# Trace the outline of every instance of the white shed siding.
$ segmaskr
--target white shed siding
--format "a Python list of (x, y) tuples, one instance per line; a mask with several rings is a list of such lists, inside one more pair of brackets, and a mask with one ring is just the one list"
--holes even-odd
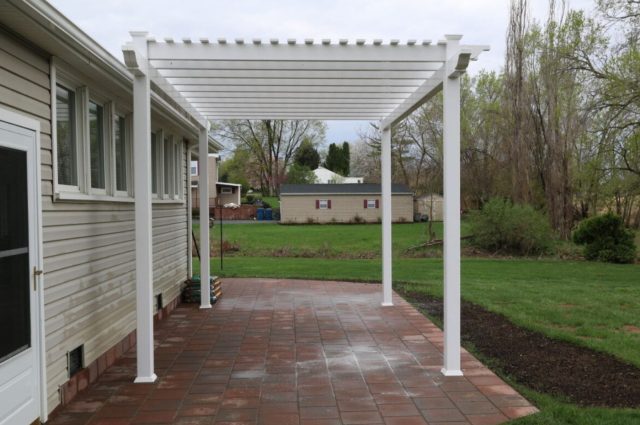
[[(49, 60), (44, 54), (35, 53), (36, 49), (14, 38), (0, 28), (0, 106), (39, 120), (41, 127), (41, 156), (43, 228), (44, 284), (47, 384), (48, 411), (53, 410), (60, 402), (58, 387), (68, 381), (66, 352), (84, 343), (85, 364), (89, 364), (135, 329), (134, 216), (133, 203), (103, 202), (53, 202), (53, 188)], [(180, 284), (187, 276), (187, 247), (189, 233), (187, 227), (187, 201), (179, 203), (153, 204), (154, 294), (162, 293), (165, 304), (179, 296)], [(185, 196), (188, 192), (188, 163), (185, 144), (183, 144), (182, 183)], [(156, 128), (163, 124), (154, 119)]]

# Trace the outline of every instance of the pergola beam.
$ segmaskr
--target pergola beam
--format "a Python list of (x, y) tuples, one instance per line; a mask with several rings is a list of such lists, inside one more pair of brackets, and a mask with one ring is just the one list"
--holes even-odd
[[(382, 122), (382, 128), (389, 128), (399, 123), (431, 98), (442, 90), (442, 82), (444, 78), (456, 73), (458, 76), (465, 72), (470, 60), (476, 60), (481, 52), (488, 50), (488, 46), (465, 46), (464, 49), (457, 50), (454, 57), (443, 63), (440, 69), (437, 70), (430, 79), (424, 81), (417, 90), (413, 93), (387, 117)], [(455, 38), (459, 36), (447, 36)], [(452, 38), (447, 45), (449, 47)]]
[(347, 61), (409, 62), (413, 61), (430, 62), (443, 62), (447, 59), (444, 45), (431, 45), (427, 46), (417, 45), (382, 45), (378, 46), (340, 45), (326, 45), (286, 44), (270, 45), (264, 44), (256, 45), (250, 44), (234, 45), (215, 43), (193, 43), (189, 44), (149, 42), (149, 60), (215, 60), (238, 61), (298, 61), (302, 62)]
[(247, 60), (178, 60), (173, 59), (169, 60), (151, 60), (149, 64), (159, 71), (172, 70), (196, 70), (219, 71), (244, 71), (248, 72), (259, 71), (343, 71), (347, 72), (354, 71), (398, 71), (402, 72), (409, 71), (434, 71), (440, 68), (441, 62), (428, 62), (415, 60), (405, 61), (382, 62), (377, 60), (363, 61), (302, 61), (298, 60), (284, 61), (260, 60), (253, 61)]

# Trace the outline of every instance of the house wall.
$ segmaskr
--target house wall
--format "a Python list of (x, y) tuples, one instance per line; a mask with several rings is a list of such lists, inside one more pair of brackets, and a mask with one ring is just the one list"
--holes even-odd
[[(218, 193), (219, 200), (218, 202), (223, 205), (230, 203), (234, 203), (235, 204), (240, 205), (241, 201), (241, 191), (237, 188), (233, 188), (234, 193)], [(220, 188), (217, 190), (221, 190)]]
[[(380, 195), (291, 195), (281, 194), (280, 199), (281, 223), (306, 223), (312, 220), (319, 223), (327, 223), (336, 222), (343, 223), (352, 222), (357, 215), (368, 222), (377, 222), (381, 220), (382, 212), (382, 203)], [(392, 200), (392, 221), (397, 222), (413, 222), (413, 195), (393, 195)], [(331, 200), (331, 209), (316, 209), (316, 201), (322, 199)], [(364, 199), (378, 200), (379, 208), (364, 208)]]
[[(425, 195), (420, 197), (416, 198), (415, 205), (416, 212), (429, 216), (430, 220), (435, 221), (443, 221), (443, 205), (444, 201), (442, 196), (438, 195)], [(433, 211), (431, 211), (431, 206), (433, 207)]]
[[(207, 162), (208, 162), (209, 190), (209, 205), (212, 206), (216, 205), (216, 184), (218, 180), (218, 169), (217, 158), (210, 155)], [(199, 203), (200, 199), (199, 192), (199, 184), (195, 187), (191, 187), (192, 204), (194, 208), (199, 209)], [(199, 175), (191, 176), (191, 182), (199, 182)], [(198, 168), (198, 174), (200, 171)]]
[[(135, 303), (134, 203), (130, 202), (85, 202), (53, 201), (53, 183), (49, 62), (47, 55), (6, 33), (0, 27), (0, 106), (39, 120), (41, 125), (41, 158), (43, 226), (44, 285), (47, 385), (46, 389), (49, 413), (60, 403), (59, 387), (67, 381), (67, 352), (84, 343), (84, 362), (88, 365), (128, 335), (136, 326)], [(181, 282), (187, 277), (187, 206), (186, 202), (153, 205), (153, 252), (154, 294), (162, 293), (164, 304), (168, 303), (179, 295)], [(182, 181), (185, 197), (188, 189), (188, 166), (186, 144), (183, 143)], [(164, 124), (155, 117), (151, 117), (155, 127)]]

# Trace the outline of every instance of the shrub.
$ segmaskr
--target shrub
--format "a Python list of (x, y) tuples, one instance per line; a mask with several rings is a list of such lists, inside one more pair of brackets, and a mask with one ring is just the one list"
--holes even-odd
[(495, 198), (487, 202), (481, 210), (470, 212), (469, 217), (472, 235), (471, 243), (479, 248), (490, 251), (516, 255), (534, 255), (546, 253), (551, 249), (553, 239), (552, 232), (547, 217), (529, 205), (515, 204), (505, 199)]
[(612, 213), (605, 214), (586, 219), (581, 222), (573, 235), (573, 239), (576, 244), (584, 245), (584, 255), (587, 260), (598, 261), (617, 263), (633, 263), (636, 258), (636, 249), (633, 232), (625, 227), (622, 218)]
[(363, 217), (356, 213), (352, 220), (353, 223), (361, 224), (365, 222), (365, 220)]
[(250, 204), (255, 200), (255, 196), (252, 194), (247, 194), (245, 198), (246, 198), (246, 202)]

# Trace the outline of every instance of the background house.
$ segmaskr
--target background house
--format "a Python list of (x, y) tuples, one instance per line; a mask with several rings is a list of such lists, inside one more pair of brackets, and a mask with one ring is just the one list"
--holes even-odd
[[(209, 170), (209, 206), (225, 205), (231, 203), (241, 205), (241, 197), (242, 185), (234, 183), (218, 182), (219, 159), (219, 155), (215, 154), (210, 154), (208, 158)], [(199, 180), (198, 163), (195, 161), (191, 161), (191, 188), (192, 204), (197, 208), (200, 199), (199, 186)]]
[[(281, 218), (281, 223), (305, 223), (313, 221), (319, 223), (380, 222), (382, 213), (381, 206), (381, 189), (379, 184), (352, 183), (348, 184), (330, 184), (285, 184), (281, 186), (280, 198)], [(413, 193), (407, 186), (395, 183), (392, 187), (392, 222), (413, 222)]]
[(359, 183), (363, 183), (364, 179), (363, 177), (346, 177), (336, 173), (326, 168), (320, 166), (316, 169), (312, 171), (314, 172), (316, 179), (316, 183), (323, 184), (344, 184)]

